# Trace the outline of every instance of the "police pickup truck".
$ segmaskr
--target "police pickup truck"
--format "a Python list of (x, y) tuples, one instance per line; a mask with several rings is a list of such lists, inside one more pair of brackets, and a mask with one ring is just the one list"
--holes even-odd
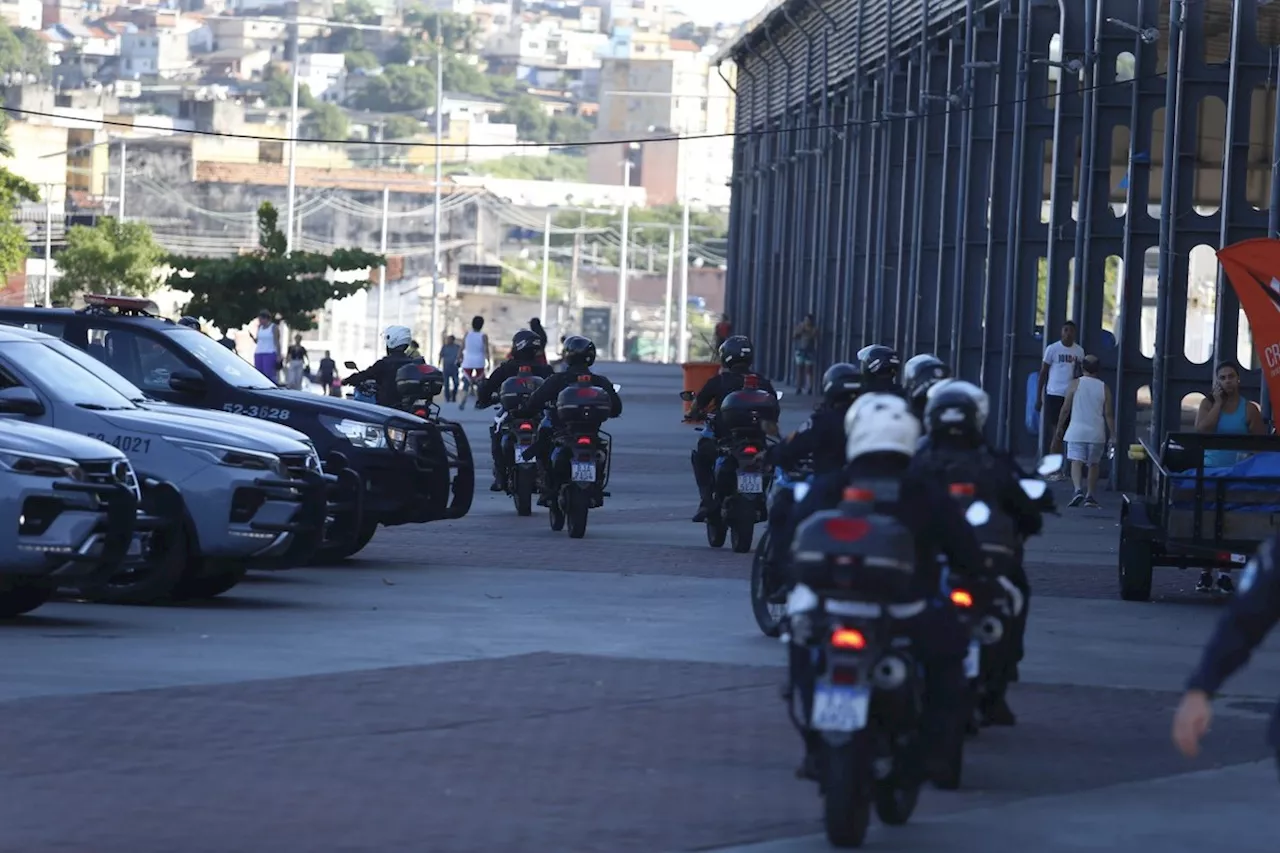
[(146, 512), (169, 522), (149, 535), (161, 541), (154, 558), (108, 577), (101, 577), (79, 584), (82, 593), (97, 601), (147, 603), (168, 598), (206, 598), (233, 588), (249, 569), (287, 553), (295, 536), (319, 537), (324, 514), (307, 518), (308, 497), (323, 489), (323, 482), (292, 476), (290, 461), (306, 459), (315, 452), (305, 444), (244, 424), (236, 429), (222, 429), (206, 418), (142, 409), (76, 362), (74, 355), (84, 357), (59, 339), (24, 329), (0, 326), (0, 414), (98, 439), (118, 448), (129, 458), (141, 479), (141, 498)]
[(0, 536), (0, 618), (10, 618), (32, 611), (50, 599), (60, 585), (74, 584), (101, 574), (114, 574), (128, 557), (142, 557), (142, 542), (136, 531), (140, 493), (134, 470), (122, 451), (95, 439), (0, 416), (0, 529), (6, 533)]
[(242, 358), (202, 333), (161, 318), (156, 304), (146, 299), (86, 295), (84, 309), (0, 308), (0, 323), (22, 325), (58, 337), (107, 364), (151, 397), (185, 406), (222, 411), (286, 425), (305, 434), (319, 451), (326, 473), (338, 476), (342, 511), (332, 518), (321, 559), (339, 559), (356, 553), (368, 543), (378, 527), (460, 518), (468, 512), (474, 493), (474, 466), (470, 447), (461, 425), (447, 422), (432, 423), (405, 412), (349, 400), (281, 389)]

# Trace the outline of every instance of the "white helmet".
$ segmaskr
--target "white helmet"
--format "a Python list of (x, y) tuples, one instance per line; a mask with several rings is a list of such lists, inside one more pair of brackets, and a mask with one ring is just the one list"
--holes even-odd
[(860, 397), (850, 408), (845, 418), (846, 444), (846, 459), (851, 461), (865, 454), (876, 452), (892, 452), (909, 456), (913, 455), (921, 435), (920, 423), (911, 412), (908, 403), (898, 396), (889, 394), (870, 394)]
[(988, 419), (990, 404), (989, 395), (979, 387), (972, 383), (963, 380), (949, 379), (938, 382), (928, 390), (927, 399), (931, 400), (944, 391), (959, 391), (969, 396), (973, 401), (977, 410), (977, 426), (979, 430), (983, 430)]
[(398, 325), (388, 326), (384, 334), (386, 349), (390, 350), (402, 347), (407, 347), (412, 341), (412, 330), (406, 326)]

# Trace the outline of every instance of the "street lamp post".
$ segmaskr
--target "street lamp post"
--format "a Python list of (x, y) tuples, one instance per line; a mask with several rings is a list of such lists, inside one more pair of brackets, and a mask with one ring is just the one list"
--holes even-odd
[(629, 265), (628, 261), (629, 245), (629, 224), (630, 190), (632, 164), (629, 151), (623, 163), (623, 197), (620, 258), (618, 280), (616, 336), (615, 345), (615, 361), (626, 361), (625, 341), (626, 337), (626, 318)]
[(436, 62), (435, 145), (435, 155), (433, 215), (433, 256), (432, 291), (430, 303), (429, 338), (433, 349), (441, 345), (437, 338), (438, 312), (438, 302), (440, 293), (441, 255), (440, 251), (442, 172), (443, 149), (442, 144), (443, 76), (443, 36), (438, 32), (436, 42), (437, 51)]
[(550, 249), (552, 222), (552, 210), (548, 207), (545, 218), (543, 248), (539, 319), (545, 323), (547, 318), (547, 308), (549, 283)]

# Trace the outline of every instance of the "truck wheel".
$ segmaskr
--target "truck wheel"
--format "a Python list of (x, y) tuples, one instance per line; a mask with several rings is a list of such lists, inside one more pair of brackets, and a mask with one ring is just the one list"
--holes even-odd
[(25, 614), (38, 608), (50, 600), (57, 588), (56, 582), (49, 582), (43, 579), (15, 579), (10, 587), (0, 592), (0, 618), (11, 618)]
[(1121, 598), (1126, 601), (1149, 602), (1151, 597), (1153, 582), (1152, 546), (1150, 542), (1134, 537), (1122, 522), (1118, 562), (1118, 575)]
[(193, 577), (185, 577), (176, 585), (172, 598), (190, 600), (205, 600), (214, 598), (232, 589), (245, 578), (246, 570), (242, 567), (234, 567), (228, 566), (214, 573)]
[(168, 529), (152, 532), (145, 559), (137, 565), (118, 568), (108, 575), (84, 582), (77, 588), (80, 596), (97, 603), (140, 605), (158, 603), (170, 597), (182, 579), (187, 564), (191, 557), (189, 553), (191, 540), (184, 521), (180, 521)]

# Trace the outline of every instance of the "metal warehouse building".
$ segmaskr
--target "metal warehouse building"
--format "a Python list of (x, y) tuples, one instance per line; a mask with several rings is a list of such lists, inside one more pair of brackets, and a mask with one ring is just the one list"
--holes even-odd
[[(1045, 325), (1052, 340), (1065, 318), (1077, 321), (1086, 351), (1100, 355), (1117, 398), (1121, 449), (1150, 425), (1158, 434), (1179, 428), (1187, 395), (1207, 392), (1218, 357), (1254, 361), (1233, 290), (1217, 271), (1212, 250), (1246, 238), (1278, 234), (1277, 78), (1280, 55), (1280, 0), (787, 0), (773, 3), (722, 52), (720, 62), (736, 64), (737, 116), (727, 311), (737, 331), (752, 335), (771, 375), (791, 375), (791, 330), (807, 312), (816, 314), (821, 332), (818, 370), (870, 343), (894, 344), (904, 356), (933, 350), (991, 393), (993, 437), (1033, 453), (1028, 379), (1039, 370)], [(1188, 336), (1202, 336), (1205, 345), (1187, 357)]]

